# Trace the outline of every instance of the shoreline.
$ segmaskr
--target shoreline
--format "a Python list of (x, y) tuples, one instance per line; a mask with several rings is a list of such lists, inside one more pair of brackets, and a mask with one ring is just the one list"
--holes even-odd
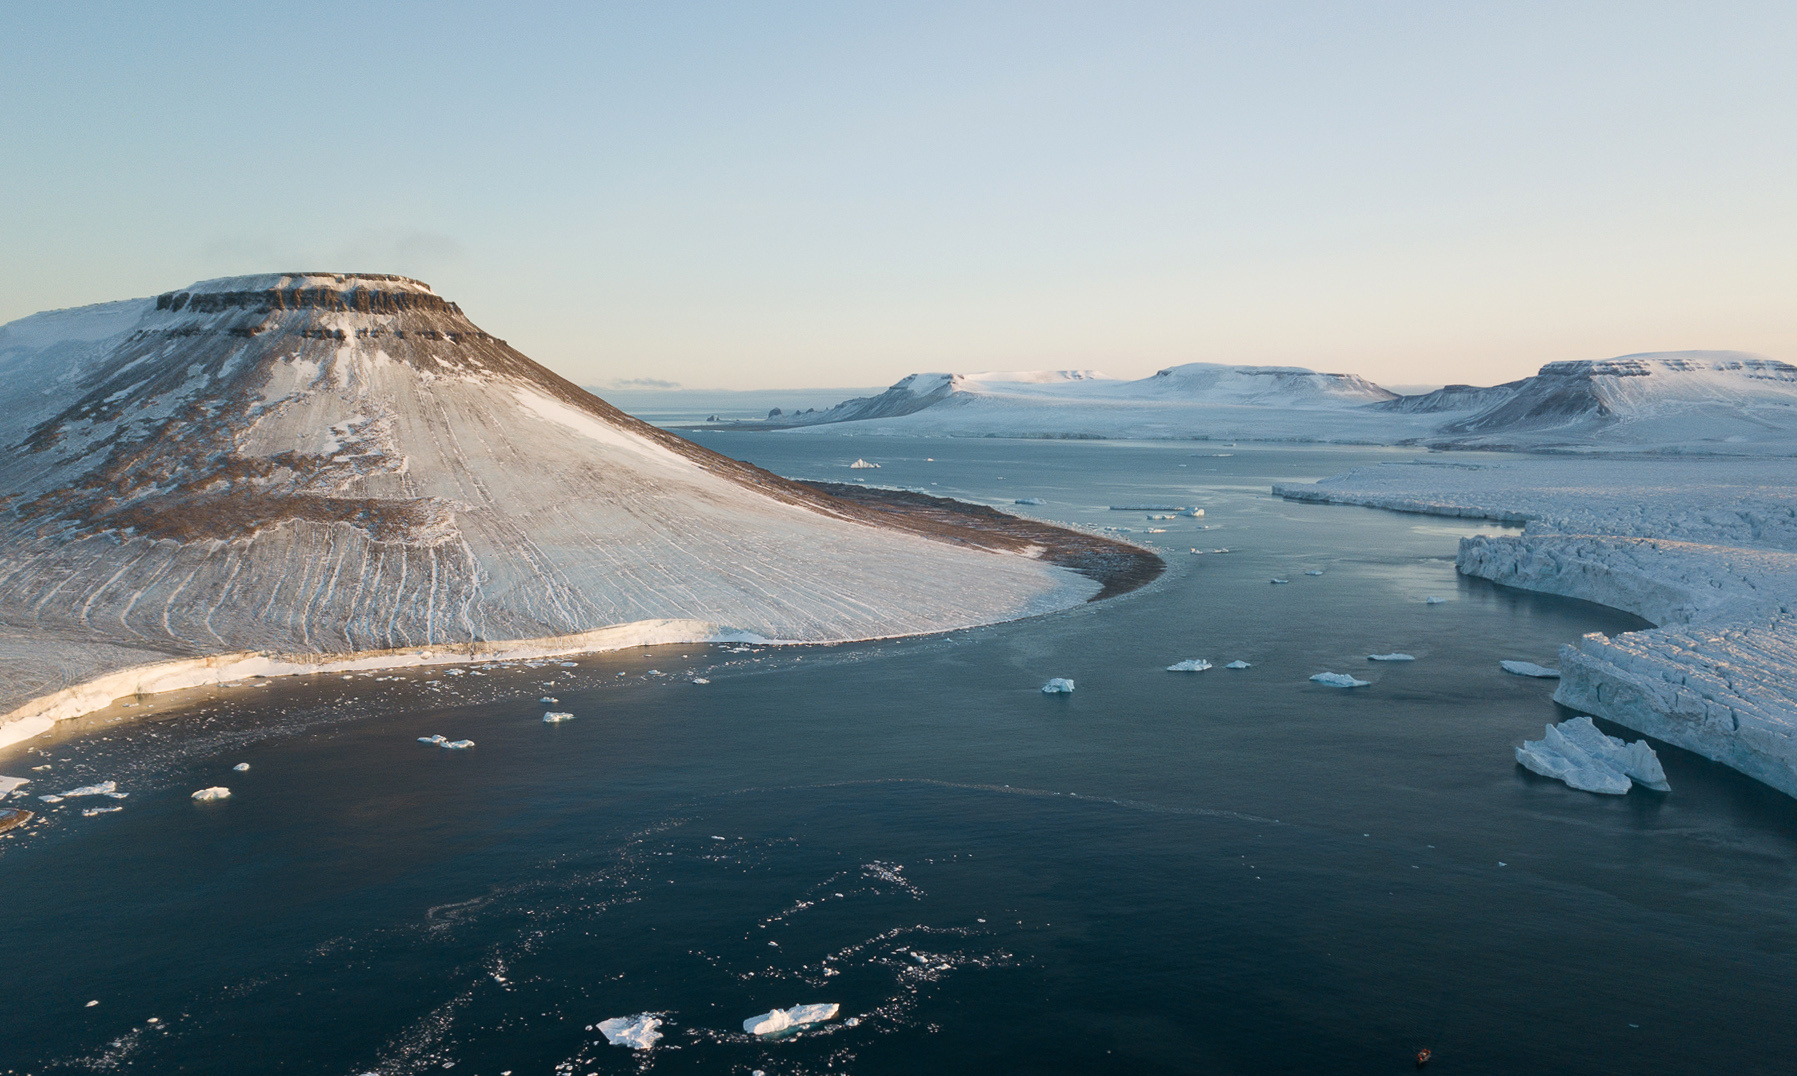
[[(510, 640), (476, 640), (340, 653), (239, 651), (147, 662), (112, 670), (29, 699), (0, 716), (0, 751), (52, 730), (58, 722), (91, 714), (125, 699), (249, 679), (501, 661), (561, 658), (663, 644), (731, 642), (773, 646), (832, 645), (916, 637), (1010, 622), (1077, 606), (1064, 607), (926, 632), (879, 633), (827, 639), (771, 639), (751, 631), (699, 619), (652, 619), (605, 626), (585, 632)], [(829, 483), (805, 483), (822, 493), (855, 506), (868, 524), (890, 526), (954, 544), (969, 545), (1002, 555), (1034, 556), (1096, 582), (1100, 588), (1086, 603), (1132, 591), (1158, 577), (1167, 567), (1159, 556), (1142, 547), (1000, 512), (987, 506), (859, 485), (842, 487), (844, 497)]]
[[(1710, 490), (1695, 490), (1699, 510), (1679, 499), (1684, 489), (1618, 490), (1608, 505), (1578, 486), (1551, 482), (1557, 476), (1526, 465), (1498, 469), (1500, 482), (1486, 490), (1474, 479), (1446, 480), (1438, 468), (1423, 482), (1418, 465), (1406, 475), (1399, 465), (1354, 471), (1311, 485), (1273, 485), (1273, 495), (1292, 500), (1526, 525), (1524, 535), (1462, 537), (1456, 557), (1456, 571), (1505, 586), (1585, 600), (1646, 619), (1654, 628), (1609, 636), (1594, 632), (1562, 645), (1555, 703), (1617, 723), (1727, 766), (1787, 795), (1797, 797), (1797, 628), (1788, 611), (1797, 606), (1797, 534), (1792, 534), (1790, 500), (1764, 496), (1751, 506)], [(1415, 488), (1433, 484), (1458, 487), (1429, 493)]]

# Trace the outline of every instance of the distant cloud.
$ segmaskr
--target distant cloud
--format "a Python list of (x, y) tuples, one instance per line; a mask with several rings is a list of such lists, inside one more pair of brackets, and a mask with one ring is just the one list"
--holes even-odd
[(672, 390), (681, 388), (681, 383), (677, 382), (652, 378), (632, 378), (630, 379), (614, 379), (606, 383), (606, 387), (612, 389), (647, 389)]

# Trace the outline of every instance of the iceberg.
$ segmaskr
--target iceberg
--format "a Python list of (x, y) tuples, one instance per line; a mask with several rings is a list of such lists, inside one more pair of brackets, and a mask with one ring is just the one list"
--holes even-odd
[(1561, 675), (1559, 670), (1539, 665), (1531, 662), (1514, 660), (1501, 660), (1499, 665), (1505, 672), (1528, 677), (1558, 679)]
[(195, 791), (191, 796), (193, 800), (203, 802), (217, 801), (228, 798), (232, 795), (230, 788), (222, 786), (214, 786)]
[(1406, 653), (1392, 652), (1393, 653), (1368, 655), (1368, 660), (1386, 662), (1405, 662), (1417, 660), (1414, 656)]
[(232, 769), (237, 772), (247, 772), (252, 767), (247, 763), (238, 763)]
[(1325, 574), (1323, 570), (1309, 570), (1304, 573), (1307, 576), (1317, 577)]
[(1342, 688), (1350, 688), (1368, 686), (1370, 682), (1356, 679), (1349, 675), (1332, 672), (1324, 672), (1313, 675), (1308, 679), (1328, 686)]
[(538, 699), (541, 704), (553, 705), (558, 703), (559, 699), (549, 696), (545, 696)]
[(1167, 667), (1166, 671), (1173, 672), (1199, 672), (1211, 669), (1213, 665), (1206, 660), (1199, 658), (1191, 658)]
[(711, 682), (708, 678), (700, 677), (695, 677), (690, 680), (691, 683), (698, 685), (703, 685), (708, 684)]
[(417, 742), (434, 745), (440, 745), (446, 742), (447, 738), (440, 734), (436, 734), (431, 736), (419, 737)]
[(470, 739), (463, 739), (455, 741), (447, 741), (441, 744), (442, 748), (459, 750), (473, 747), (475, 742)]
[(861, 458), (857, 458), (854, 462), (849, 465), (849, 469), (878, 469), (881, 465), (875, 463), (871, 463)]
[(1045, 499), (1037, 497), (1029, 497), (1027, 498), (1021, 498), (1014, 500), (1013, 504), (1024, 505), (1044, 505), (1047, 503)]
[(1045, 694), (1072, 693), (1075, 689), (1074, 680), (1056, 677), (1049, 680), (1040, 690)]
[(1235, 670), (1245, 669), (1251, 667), (1251, 663), (1238, 659), (1227, 664), (1224, 668)]
[(1205, 516), (1205, 510), (1202, 508), (1194, 507), (1180, 514), (1190, 518), (1198, 518)]
[(653, 1015), (645, 1013), (634, 1017), (621, 1017), (604, 1020), (596, 1026), (610, 1044), (641, 1050), (651, 1049), (662, 1036), (658, 1029), (661, 1025), (660, 1019)]
[(1425, 597), (1424, 602), (1426, 604), (1432, 605), (1445, 603), (1447, 599), (1432, 595)]
[(839, 1011), (840, 1005), (835, 1003), (807, 1004), (783, 1010), (777, 1009), (746, 1019), (743, 1024), (745, 1032), (760, 1036), (773, 1035), (783, 1031), (833, 1019)]
[(1526, 742), (1514, 752), (1517, 762), (1537, 774), (1562, 781), (1574, 789), (1605, 794), (1626, 794), (1634, 783), (1659, 791), (1671, 790), (1654, 750), (1642, 739), (1631, 744), (1600, 732), (1589, 717), (1581, 716), (1559, 724), (1546, 726), (1544, 739)]
[(65, 798), (99, 795), (106, 795), (115, 798), (124, 798), (117, 791), (116, 781), (107, 781), (91, 785), (83, 786), (63, 792), (61, 796)]
[(570, 713), (550, 711), (543, 714), (542, 721), (545, 723), (559, 723), (568, 721), (573, 719), (574, 715)]
[(1290, 580), (1278, 578), (1271, 578), (1270, 583), (1275, 585), (1284, 584), (1288, 584)]

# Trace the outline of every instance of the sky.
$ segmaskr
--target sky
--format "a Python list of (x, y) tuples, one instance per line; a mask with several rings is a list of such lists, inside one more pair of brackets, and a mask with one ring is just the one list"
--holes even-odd
[(1668, 349), (1743, 349), (1797, 362), (1797, 5), (1787, 3), (1137, 2), (413, 4), (161, 3), (0, 4), (0, 323), (35, 311), (161, 293), (207, 277), (286, 270), (397, 272), (426, 280), (487, 330), (578, 382), (738, 389), (887, 384), (911, 372), (1087, 368), (1133, 378), (1182, 361), (1276, 364), (1358, 373), (1385, 384), (1500, 383), (1554, 361)]

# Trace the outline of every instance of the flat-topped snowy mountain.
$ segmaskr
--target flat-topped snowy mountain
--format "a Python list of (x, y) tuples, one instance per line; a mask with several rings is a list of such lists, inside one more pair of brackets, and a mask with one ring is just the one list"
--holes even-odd
[(1727, 351), (1690, 351), (1631, 355), (1605, 360), (1548, 363), (1533, 377), (1483, 391), (1493, 395), (1465, 402), (1477, 404), (1443, 424), (1440, 434), (1464, 444), (1527, 447), (1595, 444), (1618, 448), (1727, 451), (1729, 445), (1790, 450), (1797, 441), (1797, 366), (1750, 354)]
[(43, 691), (158, 658), (250, 651), (336, 654), (570, 636), (623, 625), (656, 623), (655, 638), (702, 638), (737, 632), (778, 640), (839, 640), (941, 630), (1031, 614), (1084, 601), (1099, 585), (1037, 557), (1040, 547), (915, 526), (716, 454), (623, 414), (473, 325), (456, 306), (416, 280), (380, 275), (294, 274), (215, 279), (152, 298), (40, 314), (0, 327), (0, 641), (0, 717)]
[(1603, 360), (1549, 363), (1535, 376), (1492, 387), (1453, 385), (1424, 394), (1401, 396), (1356, 375), (1320, 373), (1304, 368), (1195, 363), (1175, 366), (1134, 382), (1103, 377), (1087, 371), (910, 375), (880, 395), (849, 400), (829, 409), (777, 415), (738, 428), (791, 429), (852, 422), (869, 432), (1002, 436), (1316, 441), (1461, 447), (1745, 454), (1797, 454), (1797, 366), (1745, 353), (1720, 351), (1643, 354)]
[(873, 432), (1062, 437), (1207, 437), (1215, 439), (1291, 439), (1383, 443), (1396, 425), (1415, 438), (1429, 433), (1436, 424), (1426, 418), (1407, 423), (1365, 411), (1368, 405), (1396, 400), (1398, 395), (1354, 375), (1321, 373), (1302, 368), (1191, 363), (1164, 369), (1147, 378), (1131, 381), (1105, 377), (1092, 371), (1034, 371), (968, 374), (912, 374), (877, 396), (848, 400), (830, 409), (771, 416), (765, 421), (744, 426), (788, 429), (848, 422), (864, 424)]

